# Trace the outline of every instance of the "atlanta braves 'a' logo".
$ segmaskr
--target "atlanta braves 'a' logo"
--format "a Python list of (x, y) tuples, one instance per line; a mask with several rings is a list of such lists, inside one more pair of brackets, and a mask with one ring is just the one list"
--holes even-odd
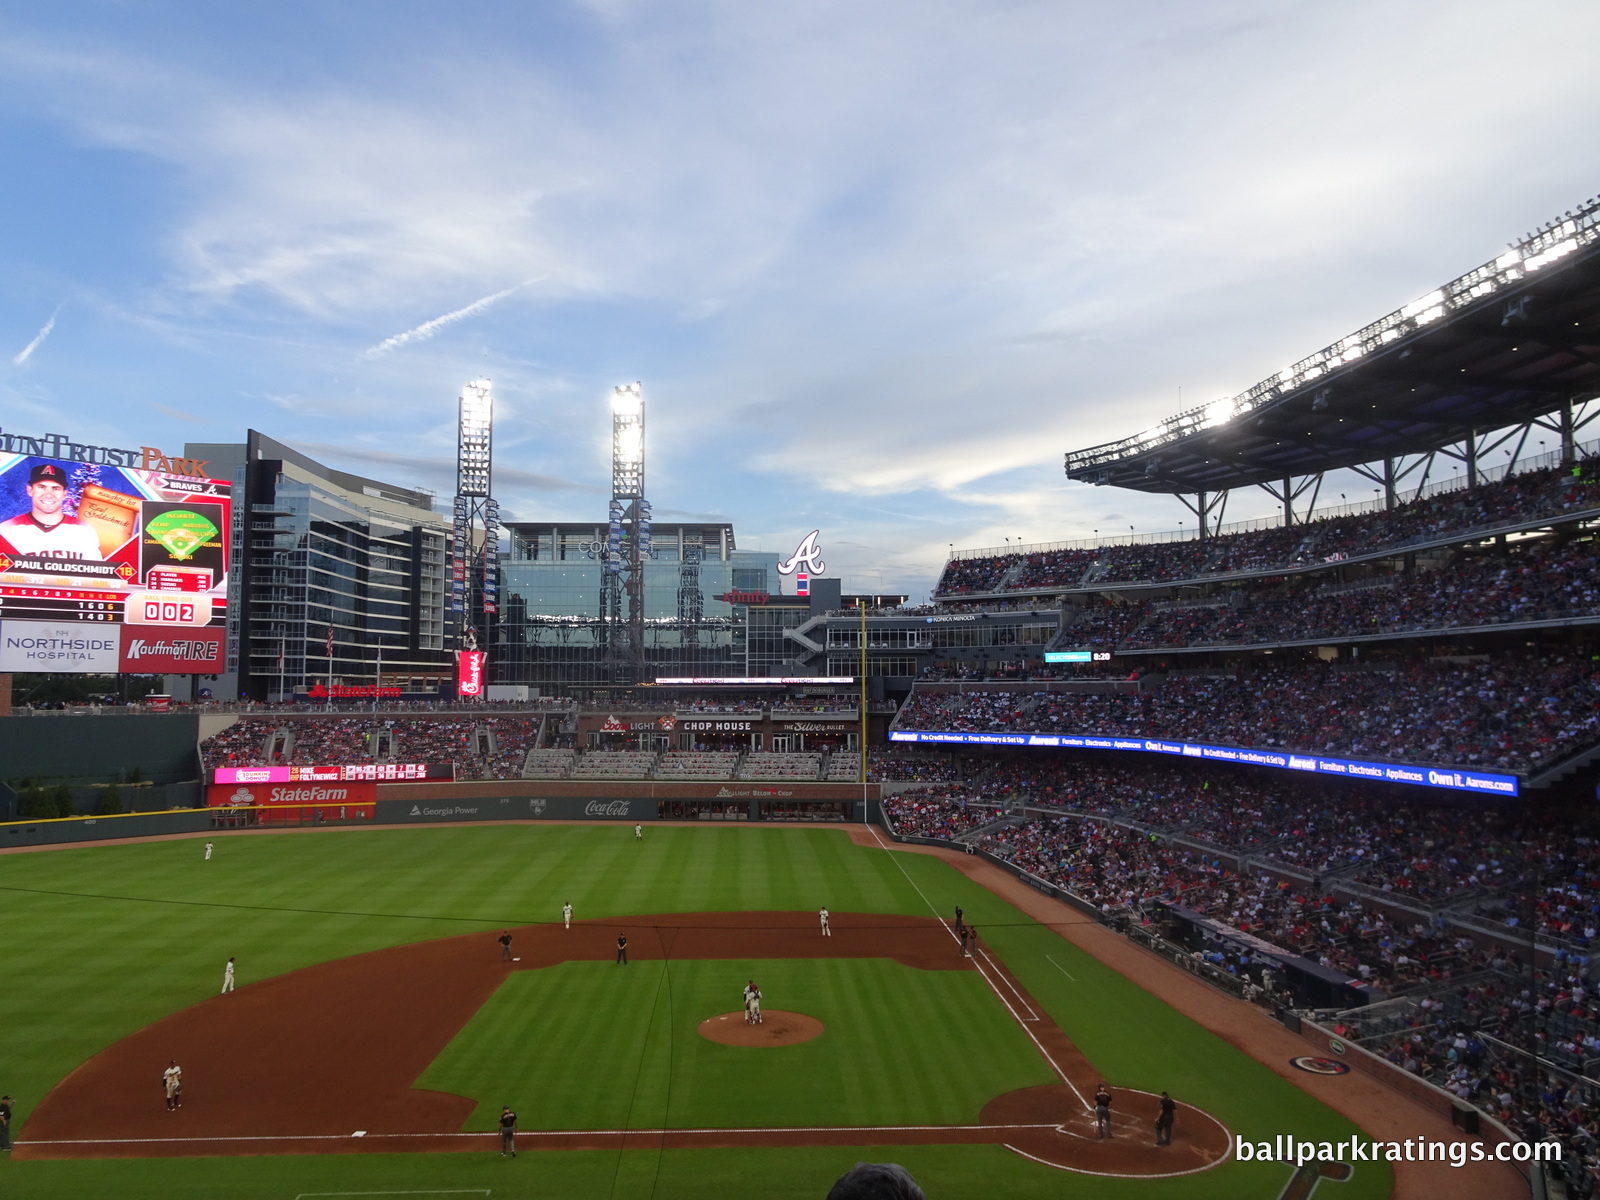
[(814, 530), (807, 534), (789, 559), (777, 565), (777, 571), (783, 575), (793, 574), (802, 567), (811, 575), (819, 575), (826, 571), (825, 563), (821, 561), (819, 548), (817, 542), (821, 530)]

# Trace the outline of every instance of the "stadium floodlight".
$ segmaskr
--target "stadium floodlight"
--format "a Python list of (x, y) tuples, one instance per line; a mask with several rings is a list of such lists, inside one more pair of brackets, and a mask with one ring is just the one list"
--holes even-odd
[(613, 482), (612, 499), (642, 499), (645, 450), (644, 441), (644, 403), (641, 383), (615, 386), (612, 397), (613, 439), (612, 449)]
[(635, 416), (642, 415), (643, 406), (642, 385), (637, 383), (616, 386), (613, 391), (612, 404), (614, 413), (620, 416), (630, 415)]
[[(1494, 259), (1275, 374), (1229, 400), (1229, 419), (1246, 415), (1338, 367), (1392, 343), (1576, 251), (1600, 242), (1600, 197), (1595, 197), (1564, 218), (1539, 227)], [(1066, 473), (1077, 476), (1122, 460), (1141, 457), (1164, 445), (1221, 424), (1216, 418), (1221, 400), (1168, 418), (1156, 426), (1122, 440), (1067, 453)]]
[(457, 496), (486, 497), (490, 495), (492, 446), (493, 402), (490, 380), (481, 379), (465, 383), (459, 401), (458, 444), (458, 477)]
[(1224, 398), (1214, 401), (1205, 407), (1204, 416), (1201, 427), (1205, 429), (1215, 428), (1227, 423), (1233, 416), (1233, 400)]

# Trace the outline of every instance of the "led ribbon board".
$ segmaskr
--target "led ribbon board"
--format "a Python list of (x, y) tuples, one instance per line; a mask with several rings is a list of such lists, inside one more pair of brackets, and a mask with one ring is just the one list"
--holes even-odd
[(1517, 776), (1460, 769), (1365, 761), (1275, 751), (1149, 739), (1030, 733), (981, 733), (930, 731), (890, 731), (889, 739), (895, 742), (981, 745), (1041, 748), (1085, 748), (1165, 754), (1338, 776), (1503, 796), (1519, 796), (1521, 784)]

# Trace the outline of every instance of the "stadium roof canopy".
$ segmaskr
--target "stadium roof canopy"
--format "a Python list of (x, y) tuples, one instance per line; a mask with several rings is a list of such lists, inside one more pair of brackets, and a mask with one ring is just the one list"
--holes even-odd
[(1220, 491), (1430, 451), (1556, 412), (1576, 399), (1600, 393), (1600, 201), (1599, 197), (1510, 247), (1504, 254), (1235, 396), (1178, 414), (1143, 434), (1066, 454), (1066, 475), (1075, 480), (1174, 495)]

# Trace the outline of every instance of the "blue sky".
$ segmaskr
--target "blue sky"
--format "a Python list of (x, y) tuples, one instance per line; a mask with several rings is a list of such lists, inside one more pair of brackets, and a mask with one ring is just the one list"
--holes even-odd
[[(102, 3), (0, 9), (0, 427), (120, 446), (234, 440), (250, 425), (347, 470), (450, 492), (455, 397), (465, 379), (490, 376), (498, 397), (496, 489), (514, 519), (601, 519), (605, 507), (610, 386), (641, 379), (649, 407), (649, 490), (659, 515), (733, 519), (744, 545), (787, 552), (812, 527), (846, 585), (926, 593), (948, 547), (1062, 539), (1123, 525), (1170, 530), (1183, 514), (1174, 501), (1068, 484), (1060, 453), (1138, 431), (1179, 410), (1244, 387), (1490, 257), (1519, 235), (1598, 191), (1600, 9), (1564, 0), (1517, 8), (1475, 0), (1174, 2), (650, 3)], [(1271, 500), (1238, 496), (1229, 518), (1269, 512)], [(477, 304), (468, 314), (406, 340), (403, 334)]]

